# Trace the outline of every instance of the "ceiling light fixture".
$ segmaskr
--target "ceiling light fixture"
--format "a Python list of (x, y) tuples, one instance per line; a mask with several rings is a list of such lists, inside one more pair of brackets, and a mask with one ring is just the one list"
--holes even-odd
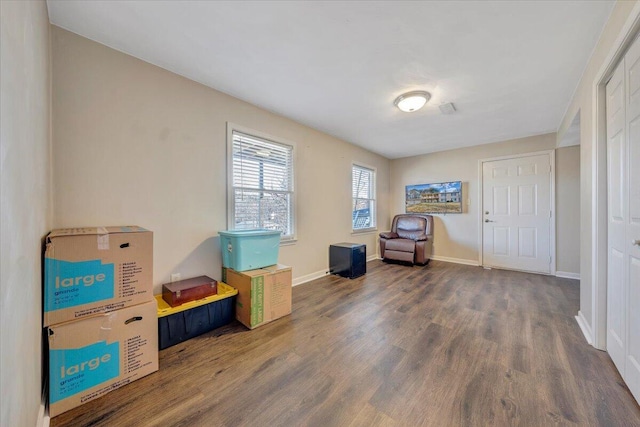
[(412, 112), (416, 111), (420, 109), (430, 100), (431, 96), (430, 92), (422, 91), (412, 91), (401, 95), (396, 98), (394, 105), (398, 107), (401, 111), (406, 112)]

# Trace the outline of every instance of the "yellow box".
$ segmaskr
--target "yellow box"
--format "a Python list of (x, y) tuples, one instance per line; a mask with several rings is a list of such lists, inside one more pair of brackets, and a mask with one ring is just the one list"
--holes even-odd
[(162, 295), (156, 295), (159, 338), (159, 346), (161, 350), (195, 337), (225, 325), (233, 321), (234, 317), (235, 300), (238, 290), (222, 282), (218, 282), (218, 294), (172, 307), (163, 299)]

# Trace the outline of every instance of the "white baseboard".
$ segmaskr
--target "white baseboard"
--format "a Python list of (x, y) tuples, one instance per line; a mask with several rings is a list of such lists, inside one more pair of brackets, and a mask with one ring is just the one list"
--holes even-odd
[(581, 311), (579, 311), (577, 316), (575, 316), (575, 318), (588, 344), (593, 345), (592, 335), (591, 330), (587, 321)]
[(292, 282), (292, 286), (297, 286), (304, 283), (323, 277), (329, 274), (329, 270), (327, 269), (326, 269), (295, 278)]
[(450, 257), (438, 256), (431, 256), (431, 259), (438, 261), (441, 261), (454, 263), (468, 265), (474, 266), (478, 266), (479, 265), (477, 260), (473, 260), (454, 258)]
[[(325, 276), (330, 274), (328, 269), (312, 273), (293, 279), (292, 284), (294, 287)], [(366, 263), (374, 260), (381, 259), (377, 255), (374, 255), (367, 257)]]
[(565, 278), (571, 279), (580, 280), (580, 274), (578, 273), (567, 272), (561, 271), (556, 271), (555, 275), (556, 277)]

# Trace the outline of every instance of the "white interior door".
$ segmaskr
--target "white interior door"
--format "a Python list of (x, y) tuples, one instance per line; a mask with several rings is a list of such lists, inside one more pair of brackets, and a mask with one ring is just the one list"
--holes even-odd
[(607, 350), (626, 383), (636, 399), (640, 401), (640, 43), (636, 40), (618, 66), (606, 87), (607, 133), (608, 223), (607, 330)]
[(625, 60), (626, 82), (629, 89), (627, 99), (627, 114), (628, 144), (627, 151), (628, 189), (626, 193), (628, 197), (628, 220), (626, 224), (625, 242), (627, 246), (626, 261), (628, 288), (627, 306), (628, 320), (627, 336), (628, 344), (625, 379), (636, 400), (640, 401), (640, 43), (636, 41), (627, 54)]
[(529, 156), (482, 162), (483, 203), (482, 258), (483, 266), (543, 273), (551, 273), (551, 193), (551, 157), (549, 153)]
[(625, 159), (626, 143), (625, 130), (626, 126), (625, 113), (625, 94), (624, 59), (614, 73), (606, 88), (607, 140), (608, 205), (608, 269), (607, 300), (608, 304), (607, 317), (607, 349), (614, 363), (620, 372), (624, 372), (626, 344), (626, 316), (624, 280), (625, 272), (624, 266), (625, 238), (625, 200), (624, 193), (626, 185), (625, 172)]

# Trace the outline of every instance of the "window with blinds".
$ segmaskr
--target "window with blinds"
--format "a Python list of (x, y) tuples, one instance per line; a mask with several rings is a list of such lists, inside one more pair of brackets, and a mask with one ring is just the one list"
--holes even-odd
[(235, 131), (232, 131), (232, 182), (230, 190), (232, 194), (233, 220), (232, 229), (254, 229), (258, 228), (282, 231), (281, 239), (292, 239), (294, 235), (293, 224), (293, 147)]
[(375, 170), (365, 167), (357, 165), (352, 165), (352, 195), (353, 199), (352, 218), (352, 228), (354, 231), (368, 229), (376, 227), (375, 179)]

